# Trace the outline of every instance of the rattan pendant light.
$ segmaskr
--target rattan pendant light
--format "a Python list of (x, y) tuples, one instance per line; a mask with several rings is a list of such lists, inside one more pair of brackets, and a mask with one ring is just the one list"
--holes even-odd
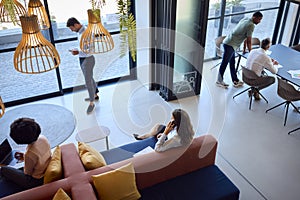
[[(93, 10), (90, 9), (86, 12), (88, 12), (88, 24), (87, 28), (82, 35), (80, 42), (80, 47), (83, 52), (92, 54), (103, 53), (107, 52), (113, 49), (114, 47), (114, 43), (112, 38), (110, 34), (104, 27), (101, 23), (101, 21), (100, 17), (96, 17), (96, 15), (94, 15)], [(99, 9), (96, 10), (100, 13)]]
[[(20, 3), (16, 0), (2, 0), (0, 4), (0, 22), (4, 23), (8, 23), (12, 22), (17, 24), (20, 25), (20, 21), (19, 17), (25, 15), (26, 13), (26, 11), (22, 4)], [(9, 5), (14, 8), (13, 9), (9, 9), (14, 12), (12, 13), (11, 13), (6, 9), (5, 5)]]
[(41, 0), (29, 0), (28, 7), (28, 15), (36, 15), (38, 19), (38, 23), (40, 27), (40, 29), (48, 29), (50, 26), (50, 24), (48, 16), (45, 9), (43, 5), (40, 1)]
[(1, 97), (0, 95), (0, 118), (4, 115), (5, 111), (5, 107)]
[(57, 67), (60, 63), (60, 58), (58, 53), (54, 46), (46, 39), (45, 39), (40, 30), (38, 23), (37, 17), (35, 14), (30, 16), (22, 16), (20, 17), (22, 29), (22, 37), (20, 42), (15, 51), (14, 58), (14, 66), (17, 71), (24, 73), (31, 74), (35, 74), (49, 71)]

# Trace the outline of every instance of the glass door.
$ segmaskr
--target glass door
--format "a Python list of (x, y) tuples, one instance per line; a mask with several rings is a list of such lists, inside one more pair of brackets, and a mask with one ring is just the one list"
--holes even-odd
[(152, 11), (153, 15), (152, 20), (152, 26), (154, 30), (151, 34), (151, 46), (153, 46), (151, 53), (151, 60), (154, 67), (151, 68), (150, 77), (151, 86), (150, 89), (159, 89), (162, 97), (168, 101), (180, 98), (197, 95), (200, 93), (201, 75), (203, 62), (205, 41), (208, 10), (208, 0), (203, 1), (193, 0), (157, 0), (152, 6)]

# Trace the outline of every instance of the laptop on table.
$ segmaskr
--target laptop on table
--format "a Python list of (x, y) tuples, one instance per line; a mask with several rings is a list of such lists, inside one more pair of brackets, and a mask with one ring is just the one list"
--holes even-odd
[(7, 166), (5, 165), (13, 166), (17, 165), (19, 162), (14, 156), (14, 154), (18, 151), (13, 150), (8, 140), (9, 139), (5, 139), (0, 145), (0, 166)]

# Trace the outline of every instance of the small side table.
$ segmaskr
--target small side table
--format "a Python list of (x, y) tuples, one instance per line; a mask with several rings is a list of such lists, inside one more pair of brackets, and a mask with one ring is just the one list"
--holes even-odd
[(107, 127), (103, 126), (96, 126), (82, 130), (77, 133), (75, 137), (77, 141), (82, 142), (88, 143), (91, 142), (103, 139), (105, 138), (106, 140), (106, 144), (107, 150), (109, 149), (108, 138), (110, 131)]

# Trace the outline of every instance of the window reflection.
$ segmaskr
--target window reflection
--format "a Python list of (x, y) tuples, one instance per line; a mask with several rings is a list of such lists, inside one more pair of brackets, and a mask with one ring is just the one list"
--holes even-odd
[[(1, 49), (0, 58), (1, 62), (0, 67), (1, 71), (0, 76), (0, 81), (1, 95), (4, 102), (10, 102), (25, 98), (29, 98), (46, 94), (58, 92), (59, 90), (57, 75), (55, 70), (40, 74), (28, 75), (18, 72), (14, 69), (13, 62), (14, 50), (20, 42), (22, 35), (22, 30), (20, 26), (15, 26), (11, 23), (0, 23), (0, 51)], [(82, 24), (87, 25), (88, 20), (87, 10), (91, 8), (90, 0), (47, 0), (48, 5), (51, 25), (55, 42), (55, 46), (59, 53), (61, 58), (61, 63), (58, 69), (60, 76), (63, 89), (79, 86), (83, 86), (84, 82), (81, 70), (78, 61), (78, 57), (70, 54), (68, 49), (78, 45), (77, 34), (72, 32), (66, 26), (67, 19), (71, 17), (76, 17)], [(130, 75), (129, 64), (129, 54), (120, 58), (120, 38), (119, 34), (112, 35), (116, 47), (110, 52), (95, 55), (96, 61), (94, 71), (94, 77), (97, 82), (109, 80)], [(119, 21), (117, 13), (117, 5), (116, 1), (106, 1), (106, 5), (101, 10), (101, 17), (102, 23), (109, 32), (119, 32)], [(50, 41), (50, 30), (41, 30), (44, 37)]]
[[(263, 11), (262, 12), (264, 16), (262, 22), (258, 24), (254, 31), (253, 36), (259, 38), (272, 37), (274, 27), (280, 0), (271, 0), (266, 2), (262, 1), (255, 0), (211, 0), (209, 8), (209, 18), (207, 26), (207, 32), (205, 54), (205, 59), (214, 58), (216, 55), (215, 43), (214, 43), (216, 36), (217, 38), (221, 32), (221, 35), (227, 35), (237, 24), (242, 18), (247, 17), (252, 17), (253, 12), (262, 9), (273, 8), (275, 9)], [(225, 5), (225, 10), (223, 14), (225, 15), (224, 19), (225, 20), (221, 21), (221, 9), (220, 11), (222, 1), (224, 1)], [(219, 32), (220, 25), (224, 28)], [(242, 13), (244, 12), (251, 12), (249, 13)]]
[[(66, 22), (70, 17), (74, 17), (78, 19), (82, 24), (87, 25), (88, 23), (88, 19), (87, 10), (91, 8), (91, 5), (89, 1), (75, 0), (63, 0), (65, 1), (57, 0), (48, 1), (51, 18), (51, 22), (53, 27), (54, 35), (55, 40), (60, 39), (64, 39), (72, 37), (76, 37), (75, 33), (70, 32), (66, 26)], [(119, 22), (117, 12), (117, 5), (116, 1), (106, 1), (105, 6), (101, 10), (101, 19), (102, 23), (107, 30), (111, 32), (119, 30)], [(72, 9), (65, 10), (64, 8), (69, 8), (72, 4)]]

